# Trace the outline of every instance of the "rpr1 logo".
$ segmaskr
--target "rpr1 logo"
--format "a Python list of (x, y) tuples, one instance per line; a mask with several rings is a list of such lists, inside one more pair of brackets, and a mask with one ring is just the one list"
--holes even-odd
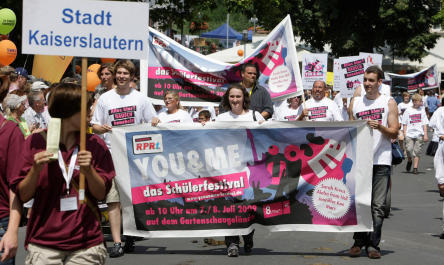
[(158, 153), (163, 152), (163, 148), (162, 135), (160, 134), (152, 134), (150, 135), (139, 135), (133, 136), (133, 153), (136, 154), (141, 154)]

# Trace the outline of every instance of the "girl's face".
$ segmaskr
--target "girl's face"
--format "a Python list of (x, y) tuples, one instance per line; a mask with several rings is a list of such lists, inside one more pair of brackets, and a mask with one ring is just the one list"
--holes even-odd
[(164, 98), (164, 102), (166, 107), (169, 111), (178, 109), (178, 105), (179, 101), (175, 98), (173, 94), (166, 94)]
[(243, 105), (244, 99), (242, 90), (235, 88), (234, 88), (230, 90), (229, 95), (229, 103), (231, 107), (232, 110), (238, 110), (243, 109)]
[(289, 103), (291, 108), (296, 109), (299, 105), (300, 101), (298, 97), (295, 97), (290, 99), (290, 103)]

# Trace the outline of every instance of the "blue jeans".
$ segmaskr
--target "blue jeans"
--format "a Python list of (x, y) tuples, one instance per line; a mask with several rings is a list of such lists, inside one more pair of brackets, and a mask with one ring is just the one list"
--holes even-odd
[[(3, 236), (6, 232), (8, 226), (9, 220), (9, 216), (8, 216), (1, 219), (0, 220), (0, 241), (3, 237)], [(14, 257), (2, 263), (0, 260), (0, 265), (14, 265), (15, 263), (15, 257)], [(0, 257), (3, 253), (4, 252), (0, 252)]]
[(379, 250), (379, 245), (381, 238), (382, 230), (382, 226), (384, 218), (384, 210), (386, 198), (388, 190), (390, 184), (390, 180), (391, 166), (385, 165), (374, 165), (373, 168), (372, 191), (371, 209), (373, 222), (373, 232), (358, 232), (354, 233), (354, 237), (355, 241), (354, 245), (361, 247), (372, 247)]

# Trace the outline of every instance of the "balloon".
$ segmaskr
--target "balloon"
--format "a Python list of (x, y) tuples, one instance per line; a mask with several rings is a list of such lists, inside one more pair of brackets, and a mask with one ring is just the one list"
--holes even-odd
[(5, 65), (5, 66), (11, 64), (15, 59), (17, 55), (17, 50), (16, 46), (12, 41), (8, 40), (4, 40), (0, 41), (0, 64)]
[(101, 81), (95, 72), (88, 72), (87, 75), (87, 90), (90, 92), (94, 92), (97, 85), (98, 85), (102, 82)]
[(88, 72), (92, 72), (97, 73), (97, 71), (100, 67), (100, 64), (93, 64), (88, 67)]
[(239, 49), (237, 52), (238, 56), (243, 56), (244, 54), (244, 53), (242, 49)]
[(104, 63), (113, 63), (117, 60), (114, 58), (101, 58), (101, 62)]
[(4, 9), (0, 9), (0, 34), (7, 34), (11, 32), (15, 26), (16, 24), (16, 18), (15, 14), (12, 10), (7, 8), (2, 8)]

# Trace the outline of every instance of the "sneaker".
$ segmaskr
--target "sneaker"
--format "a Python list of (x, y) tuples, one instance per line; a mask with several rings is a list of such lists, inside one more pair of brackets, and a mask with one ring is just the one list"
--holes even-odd
[(367, 254), (370, 259), (379, 259), (381, 258), (381, 254), (379, 250), (373, 247), (369, 247), (367, 250)]
[(119, 257), (124, 255), (124, 252), (120, 242), (118, 243), (114, 243), (114, 244), (110, 251), (109, 255), (112, 259), (113, 258)]
[(253, 231), (247, 235), (243, 237), (244, 241), (244, 252), (248, 254), (249, 253), (251, 253), (254, 243), (253, 245), (253, 236), (255, 231), (253, 228)]
[(228, 257), (238, 257), (239, 255), (239, 248), (237, 244), (233, 243), (231, 243), (229, 247), (227, 249), (227, 253)]
[(126, 236), (125, 244), (123, 248), (123, 249), (125, 253), (129, 253), (134, 252), (135, 248), (135, 240), (134, 238), (130, 236)]
[(413, 169), (413, 174), (418, 174), (418, 169), (416, 168)]
[(356, 245), (352, 246), (349, 250), (349, 256), (352, 257), (360, 257), (361, 255), (361, 247), (360, 247)]
[(407, 172), (410, 172), (412, 165), (412, 161), (408, 161), (406, 167)]

